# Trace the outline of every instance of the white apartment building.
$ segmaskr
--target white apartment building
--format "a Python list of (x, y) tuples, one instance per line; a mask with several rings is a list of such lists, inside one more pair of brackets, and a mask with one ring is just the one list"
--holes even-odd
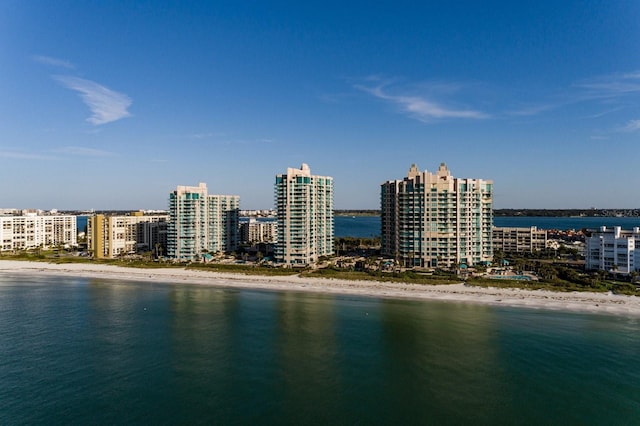
[(529, 228), (503, 227), (493, 227), (493, 249), (502, 251), (504, 253), (532, 253), (545, 250), (547, 245), (547, 230), (539, 230), (534, 226)]
[(590, 270), (601, 270), (625, 274), (628, 274), (634, 271), (640, 272), (640, 260), (635, 260), (635, 254), (636, 248), (640, 248), (640, 227), (636, 227), (631, 230), (623, 230), (620, 226), (612, 227), (607, 227), (603, 226), (598, 231), (592, 232), (592, 235), (586, 239), (585, 269)]
[(68, 215), (40, 215), (36, 213), (28, 213), (24, 215), (14, 216), (0, 216), (0, 251), (23, 250), (37, 248), (52, 248), (60, 245), (69, 246), (77, 246), (77, 225), (76, 216)]
[(273, 220), (256, 220), (256, 218), (251, 217), (249, 220), (241, 221), (240, 226), (241, 242), (252, 244), (259, 243), (272, 243), (277, 241), (277, 222)]
[(168, 214), (146, 215), (142, 212), (135, 212), (129, 215), (117, 215), (107, 216), (100, 214), (89, 217), (87, 221), (87, 243), (88, 251), (96, 258), (113, 258), (123, 255), (153, 250), (159, 255), (165, 250)]
[(308, 165), (303, 163), (300, 169), (288, 168), (285, 174), (276, 175), (275, 188), (275, 203), (277, 214), (277, 241), (275, 249), (275, 261), (291, 266), (303, 266), (312, 265), (317, 262), (320, 257), (333, 254), (333, 177), (312, 175)]
[(465, 264), (469, 266), (490, 262), (493, 256), (492, 236), (493, 220), (492, 197), (493, 181), (480, 179), (454, 178), (443, 162), (436, 173), (420, 172), (415, 164), (410, 167), (407, 177), (402, 180), (392, 180), (381, 184), (381, 251), (383, 255), (397, 258), (403, 265), (422, 267), (451, 267), (457, 264)]
[(198, 187), (190, 186), (178, 186), (176, 190), (171, 192), (169, 198), (169, 219), (167, 233), (167, 252), (168, 256), (180, 261), (188, 261), (199, 260), (204, 253), (232, 252), (238, 248), (239, 240), (239, 195), (209, 195), (205, 183), (200, 183)]

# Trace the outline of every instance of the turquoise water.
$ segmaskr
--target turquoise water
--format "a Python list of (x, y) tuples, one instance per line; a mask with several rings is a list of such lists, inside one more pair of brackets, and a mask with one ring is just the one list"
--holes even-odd
[(0, 424), (253, 424), (268, 425), (329, 424), (636, 424), (640, 416), (640, 319), (451, 303), (403, 301), (307, 294), (228, 290), (206, 287), (82, 279), (13, 277), (0, 275)]
[(493, 276), (489, 276), (489, 278), (494, 279), (503, 279), (514, 280), (527, 281), (531, 281), (531, 277), (524, 275), (506, 275), (508, 276), (500, 275), (491, 275)]

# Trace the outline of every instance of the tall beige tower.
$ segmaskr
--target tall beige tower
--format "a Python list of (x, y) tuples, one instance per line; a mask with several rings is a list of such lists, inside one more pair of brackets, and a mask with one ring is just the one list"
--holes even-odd
[(387, 181), (381, 185), (381, 250), (383, 255), (398, 258), (404, 265), (421, 267), (452, 266), (458, 264), (475, 265), (491, 261), (493, 256), (492, 240), (493, 212), (492, 196), (493, 188), (493, 180), (454, 178), (443, 162), (436, 173), (420, 172), (415, 164), (411, 166), (407, 175), (403, 180)]

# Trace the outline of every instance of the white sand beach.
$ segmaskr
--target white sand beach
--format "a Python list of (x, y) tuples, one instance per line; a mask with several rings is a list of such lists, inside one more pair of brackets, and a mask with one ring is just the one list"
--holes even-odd
[(47, 275), (155, 282), (162, 283), (205, 285), (224, 288), (253, 289), (259, 290), (308, 292), (386, 298), (426, 300), (436, 300), (465, 303), (476, 303), (530, 308), (640, 316), (640, 297), (586, 292), (554, 292), (543, 290), (533, 290), (490, 288), (467, 286), (462, 283), (447, 285), (429, 285), (379, 282), (371, 281), (354, 281), (293, 276), (263, 276), (190, 270), (174, 268), (145, 269), (95, 264), (58, 264), (39, 262), (0, 260), (0, 276), (20, 275), (47, 276)]

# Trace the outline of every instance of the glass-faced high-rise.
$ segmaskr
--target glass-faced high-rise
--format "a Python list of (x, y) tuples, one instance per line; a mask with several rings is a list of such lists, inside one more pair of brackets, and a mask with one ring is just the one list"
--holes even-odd
[(302, 164), (300, 169), (288, 168), (286, 174), (276, 175), (275, 188), (275, 204), (277, 212), (277, 241), (275, 249), (275, 258), (277, 262), (286, 264), (290, 266), (304, 266), (316, 263), (321, 256), (333, 255), (333, 178), (326, 176), (312, 176), (308, 165)]
[(239, 195), (208, 195), (206, 184), (200, 183), (198, 187), (186, 186), (178, 186), (176, 190), (171, 192), (169, 198), (169, 219), (167, 227), (167, 253), (169, 257), (182, 261), (200, 260), (202, 255), (206, 253), (230, 252), (237, 249), (239, 241)]
[(381, 185), (381, 251), (383, 255), (397, 258), (403, 265), (425, 267), (443, 266), (448, 267), (463, 264), (470, 266), (491, 261), (493, 256), (492, 241), (493, 213), (492, 197), (493, 181), (480, 179), (453, 178), (443, 162), (436, 173), (420, 172), (415, 164), (411, 166), (407, 176), (402, 180), (387, 181)]

